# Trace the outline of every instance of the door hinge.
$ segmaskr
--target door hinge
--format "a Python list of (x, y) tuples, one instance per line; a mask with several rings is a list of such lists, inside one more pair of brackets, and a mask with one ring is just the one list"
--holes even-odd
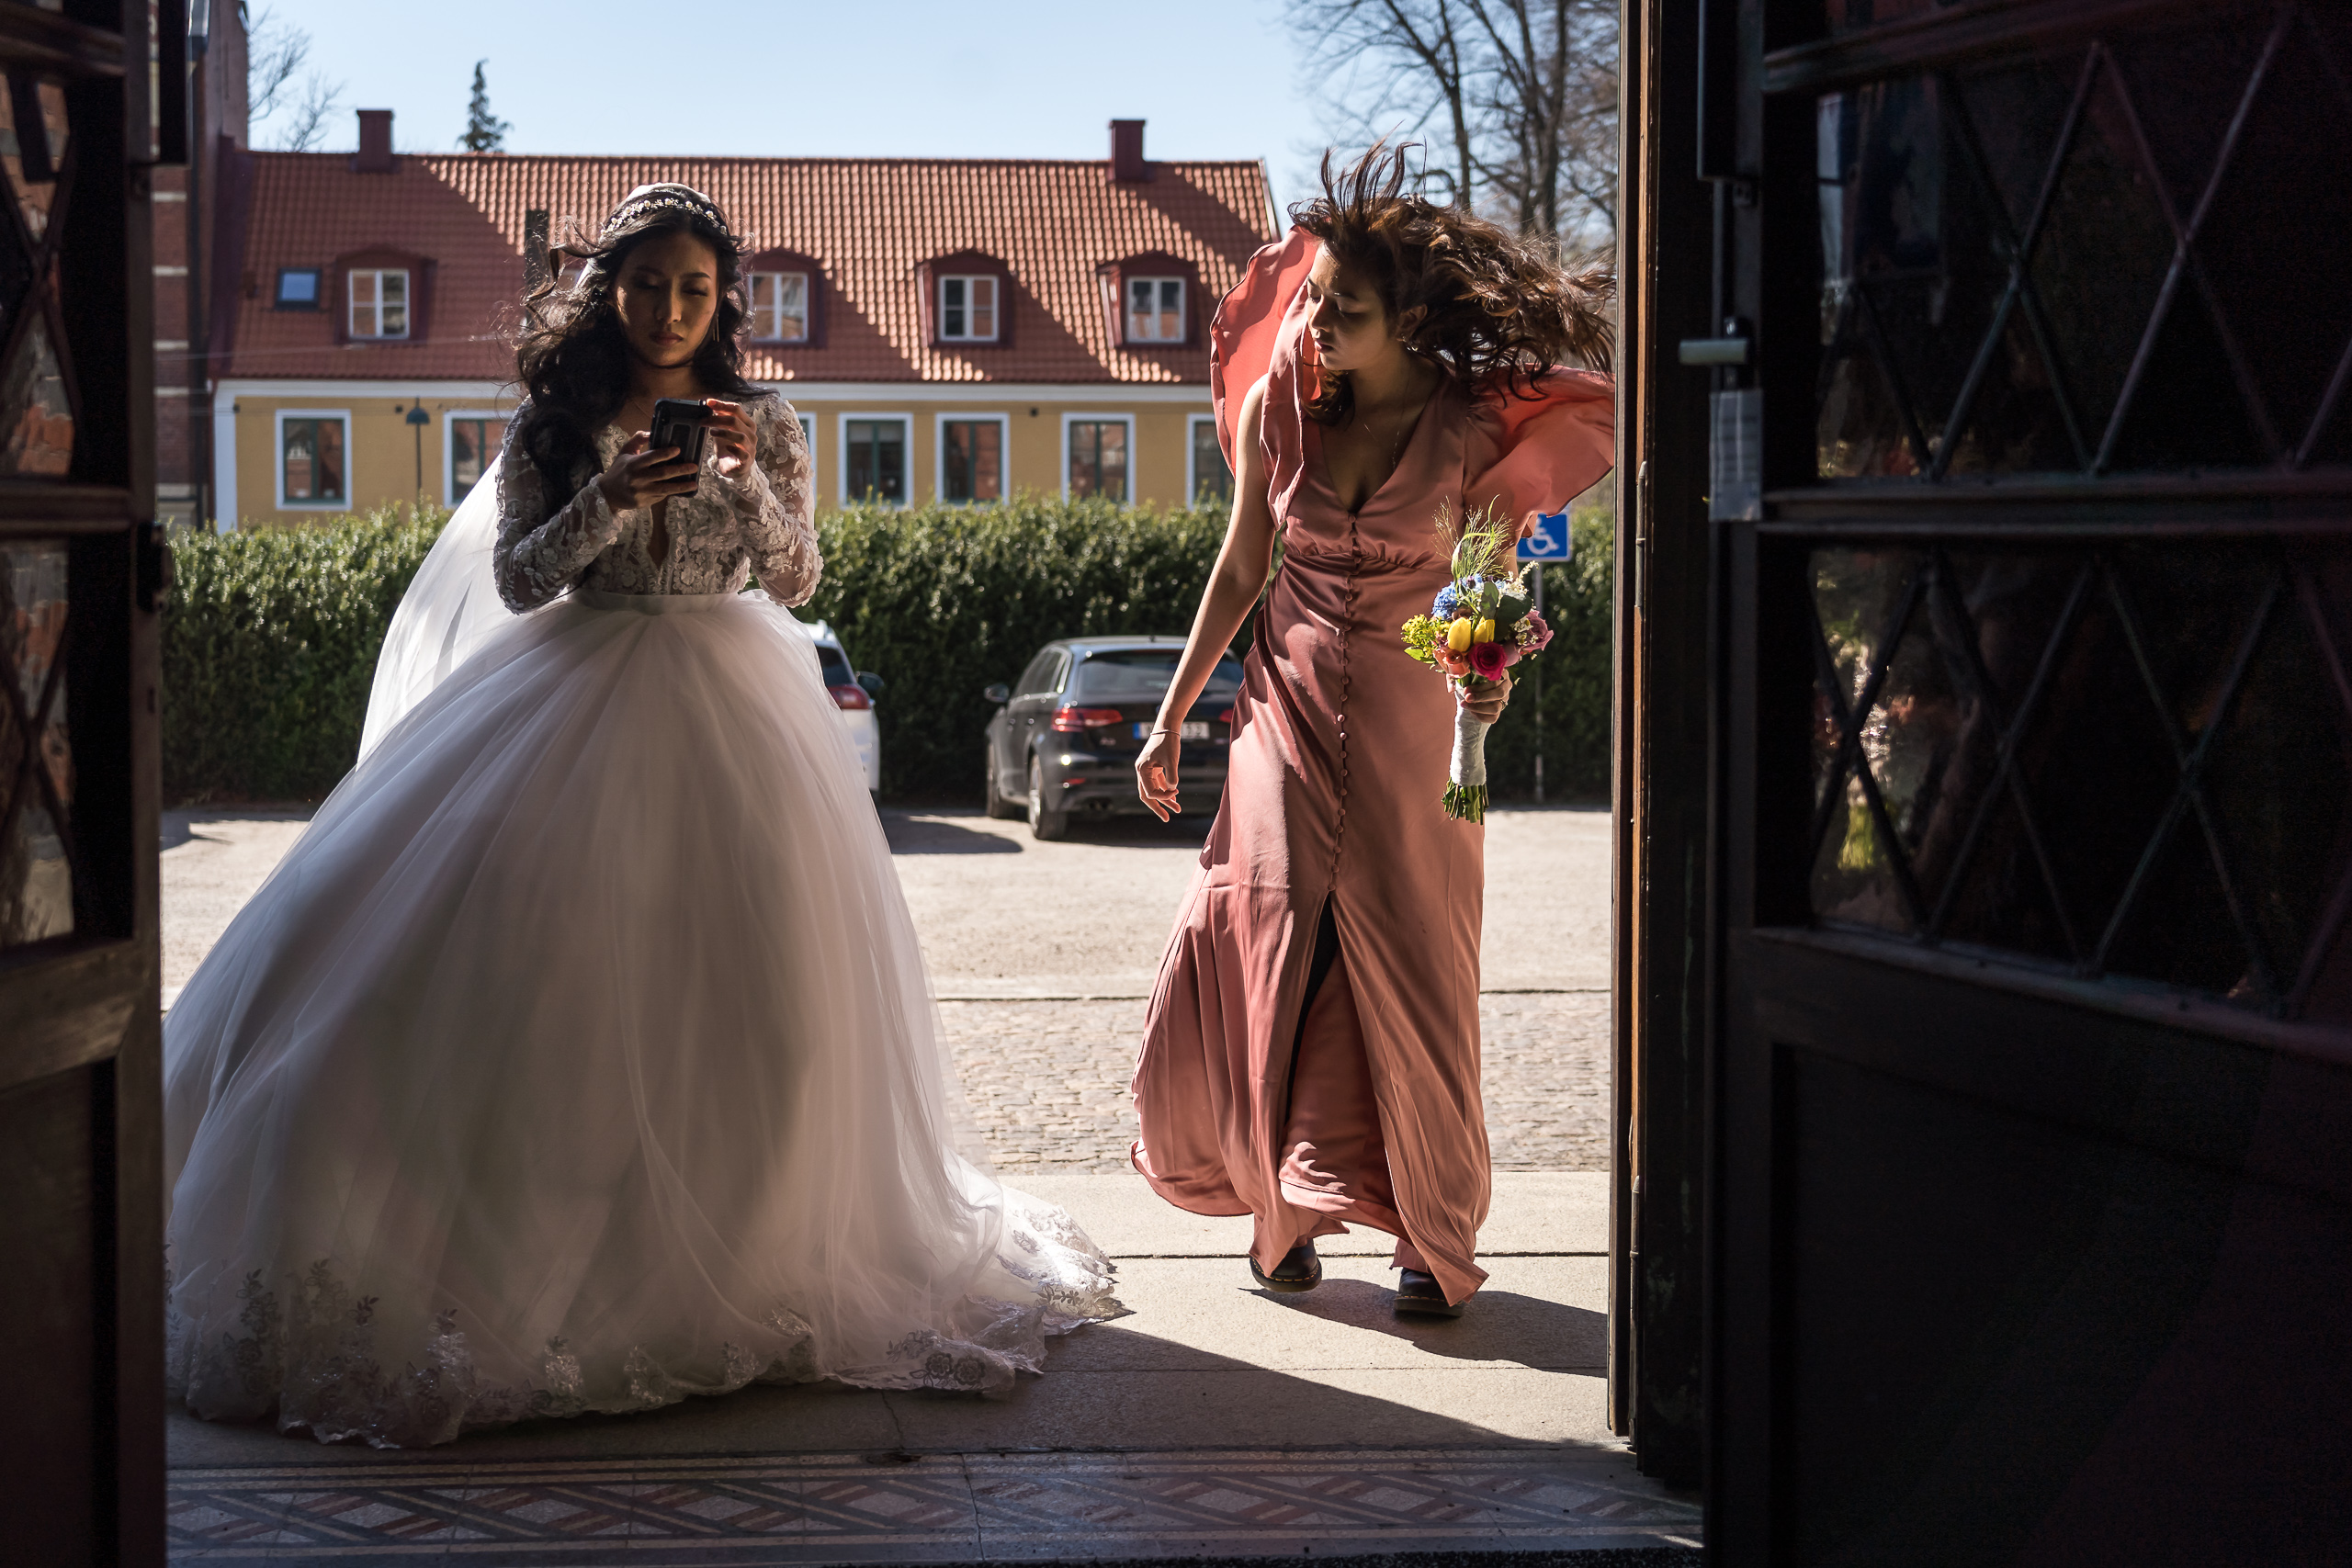
[(1639, 466), (1634, 489), (1632, 560), (1634, 609), (1636, 613), (1646, 614), (1649, 565), (1651, 496), (1650, 465), (1645, 458)]

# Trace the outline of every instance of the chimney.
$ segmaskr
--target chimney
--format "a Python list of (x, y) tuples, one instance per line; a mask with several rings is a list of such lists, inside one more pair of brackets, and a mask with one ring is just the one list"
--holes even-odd
[(361, 109), (356, 111), (359, 127), (358, 151), (353, 164), (354, 172), (365, 174), (390, 174), (394, 167), (391, 130), (393, 111), (387, 109)]
[(1115, 119), (1109, 122), (1112, 146), (1112, 179), (1117, 183), (1135, 183), (1148, 180), (1150, 176), (1144, 152), (1144, 119)]

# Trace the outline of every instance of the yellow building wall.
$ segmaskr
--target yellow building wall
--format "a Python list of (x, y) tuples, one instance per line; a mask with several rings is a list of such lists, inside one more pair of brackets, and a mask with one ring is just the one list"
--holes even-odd
[[(239, 397), (234, 403), (238, 513), (245, 524), (308, 525), (390, 503), (409, 504), (423, 496), (432, 505), (445, 504), (448, 417), (455, 412), (503, 414), (512, 409), (512, 400), (426, 398), (422, 400), (432, 423), (421, 427), (408, 425), (405, 414), (418, 400), (409, 397), (340, 398), (314, 394), (284, 398)], [(349, 444), (345, 457), (347, 504), (278, 506), (278, 418), (280, 412), (347, 413)]]
[[(425, 397), (421, 400), (432, 423), (420, 428), (406, 423), (407, 412), (419, 400), (406, 396), (343, 397), (312, 391), (298, 397), (238, 395), (233, 409), (238, 512), (244, 524), (302, 525), (389, 503), (407, 504), (422, 493), (434, 505), (445, 502), (447, 420), (455, 412), (508, 412), (512, 400)], [(939, 420), (1002, 414), (1007, 422), (1011, 488), (1047, 497), (1064, 493), (1064, 416), (1080, 413), (1132, 417), (1131, 500), (1166, 505), (1184, 504), (1193, 418), (1211, 412), (1205, 387), (1195, 404), (1121, 399), (1108, 387), (1102, 395), (1035, 401), (1012, 387), (1001, 401), (907, 398), (792, 400), (797, 412), (815, 418), (816, 494), (820, 513), (841, 504), (842, 420), (854, 415), (895, 415), (909, 420), (910, 499), (920, 504), (939, 497)], [(345, 505), (280, 507), (277, 503), (279, 413), (334, 412), (349, 414)]]

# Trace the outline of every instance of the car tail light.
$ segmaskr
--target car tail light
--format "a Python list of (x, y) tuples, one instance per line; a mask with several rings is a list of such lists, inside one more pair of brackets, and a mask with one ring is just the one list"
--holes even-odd
[(831, 685), (827, 690), (839, 709), (854, 711), (870, 710), (873, 705), (871, 698), (862, 686), (852, 683)]
[(1229, 725), (1233, 716), (1233, 710), (1229, 708), (1208, 715), (1208, 721), (1214, 725)]
[(1057, 709), (1051, 727), (1057, 732), (1078, 733), (1090, 728), (1116, 725), (1125, 722), (1125, 715), (1118, 708), (1097, 708), (1066, 706)]

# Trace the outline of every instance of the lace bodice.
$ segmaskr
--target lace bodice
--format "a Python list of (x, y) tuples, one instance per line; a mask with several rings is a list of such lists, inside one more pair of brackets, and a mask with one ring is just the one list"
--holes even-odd
[[(655, 525), (651, 507), (614, 512), (584, 464), (574, 494), (554, 515), (548, 515), (542, 474), (517, 443), (524, 408), (510, 421), (497, 471), (499, 526), (492, 564), (501, 598), (517, 614), (539, 607), (576, 586), (629, 594), (688, 594), (735, 592), (755, 572), (762, 591), (783, 606), (795, 607), (809, 600), (820, 579), (821, 566), (812, 518), (811, 466), (798, 417), (783, 399), (763, 395), (742, 401), (757, 431), (756, 460), (732, 474), (720, 473), (716, 457), (707, 455), (697, 491), (667, 502), (668, 552), (658, 563), (650, 554)], [(595, 437), (599, 473), (610, 464), (628, 434), (610, 425)]]

